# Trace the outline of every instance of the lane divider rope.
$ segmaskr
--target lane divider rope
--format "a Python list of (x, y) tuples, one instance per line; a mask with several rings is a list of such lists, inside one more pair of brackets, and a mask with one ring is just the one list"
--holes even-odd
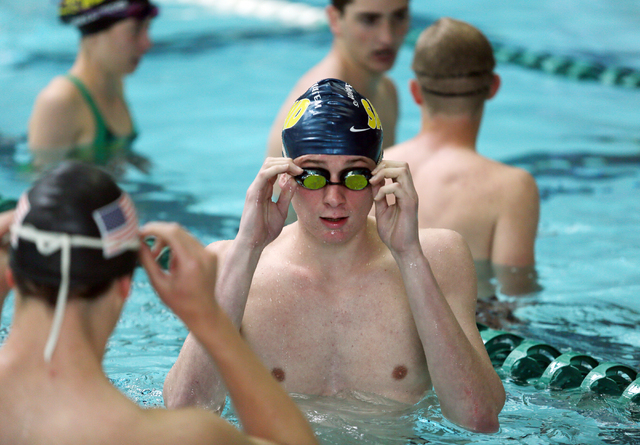
[(576, 389), (617, 398), (622, 405), (630, 407), (631, 417), (635, 420), (640, 419), (640, 374), (632, 368), (624, 364), (610, 361), (601, 362), (586, 354), (573, 351), (562, 353), (553, 346), (509, 332), (492, 329), (483, 324), (477, 323), (478, 327), (486, 349), (494, 367), (519, 384), (532, 384), (537, 387), (553, 390), (563, 390)]

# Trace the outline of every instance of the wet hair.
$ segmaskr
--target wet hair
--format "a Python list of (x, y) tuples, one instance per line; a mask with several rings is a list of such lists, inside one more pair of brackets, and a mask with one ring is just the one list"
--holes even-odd
[[(123, 248), (117, 243), (137, 241), (137, 220), (133, 207), (123, 213), (124, 205), (119, 204), (124, 198), (129, 199), (108, 173), (94, 166), (74, 161), (66, 161), (40, 179), (23, 196), (19, 201), (14, 223), (10, 253), (10, 263), (20, 295), (40, 298), (55, 306), (62, 280), (62, 250), (56, 243), (64, 236), (88, 238), (101, 246), (89, 247), (71, 244), (70, 251), (70, 263), (68, 268), (69, 298), (94, 299), (104, 293), (117, 278), (132, 274), (137, 262), (137, 252), (129, 246)], [(35, 231), (40, 239), (27, 236)], [(104, 220), (110, 233), (105, 235)], [(106, 252), (107, 240), (111, 250)]]
[[(32, 281), (20, 271), (14, 271), (13, 275), (16, 287), (22, 298), (35, 298), (43, 300), (52, 308), (56, 305), (59, 290), (59, 286), (53, 286)], [(69, 298), (71, 299), (76, 298), (88, 300), (92, 300), (96, 299), (105, 293), (110, 287), (116, 278), (105, 280), (104, 282), (86, 286), (76, 285), (71, 287)], [(121, 276), (131, 275), (126, 273)]]
[(82, 36), (94, 34), (107, 29), (116, 23), (127, 18), (133, 17), (139, 20), (143, 20), (149, 17), (155, 17), (158, 13), (158, 7), (148, 0), (70, 0), (61, 0), (59, 4), (59, 9), (58, 13), (60, 20), (64, 23), (71, 24), (77, 27), (80, 31)]
[(292, 159), (309, 154), (332, 155), (348, 155), (368, 157), (378, 164), (382, 158), (382, 148), (383, 132), (379, 117), (370, 101), (362, 96), (346, 82), (336, 79), (323, 79), (310, 87), (305, 93), (298, 98), (291, 108), (285, 121), (282, 133), (283, 155)]
[(492, 47), (489, 41), (478, 29), (467, 23), (449, 18), (442, 18), (424, 30), (420, 35), (416, 43), (412, 67), (425, 97), (425, 101), (432, 111), (453, 112), (453, 113), (480, 109), (489, 94), (494, 77), (495, 60)]

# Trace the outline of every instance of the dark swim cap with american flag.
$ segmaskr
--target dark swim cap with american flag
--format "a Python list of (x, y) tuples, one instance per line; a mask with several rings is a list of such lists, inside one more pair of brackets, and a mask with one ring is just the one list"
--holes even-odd
[[(56, 301), (45, 300), (56, 307), (44, 352), (45, 361), (49, 362), (55, 349), (61, 328), (67, 301), (76, 288), (80, 289), (107, 284), (119, 277), (132, 273), (136, 263), (139, 246), (138, 222), (134, 206), (128, 195), (120, 189), (110, 175), (94, 166), (74, 161), (66, 161), (37, 181), (32, 188), (23, 194), (18, 202), (11, 231), (10, 265), (14, 274), (37, 285), (58, 286)], [(100, 295), (89, 295), (84, 298), (96, 298)]]
[(100, 284), (133, 271), (137, 260), (138, 238), (138, 223), (135, 208), (130, 198), (115, 182), (109, 174), (94, 166), (74, 161), (66, 161), (36, 182), (32, 188), (23, 194), (18, 203), (12, 229), (10, 264), (13, 270), (35, 283), (52, 286), (59, 286), (63, 278), (61, 270), (64, 257), (65, 243), (69, 243), (70, 262), (68, 269), (68, 277), (70, 288)]

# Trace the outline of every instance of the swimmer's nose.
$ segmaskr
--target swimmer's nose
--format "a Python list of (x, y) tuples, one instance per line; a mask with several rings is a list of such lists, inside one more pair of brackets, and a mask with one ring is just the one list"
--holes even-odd
[(146, 31), (141, 34), (139, 44), (142, 54), (146, 54), (150, 49), (153, 45), (153, 43), (150, 37), (148, 30), (144, 30)]
[(323, 188), (324, 192), (324, 203), (332, 207), (337, 207), (345, 203), (346, 200), (344, 195), (346, 188), (340, 184), (328, 184)]
[(386, 19), (388, 20), (382, 20), (380, 26), (379, 32), (378, 34), (378, 38), (381, 43), (385, 45), (392, 45), (394, 41), (395, 30), (394, 24), (392, 20)]

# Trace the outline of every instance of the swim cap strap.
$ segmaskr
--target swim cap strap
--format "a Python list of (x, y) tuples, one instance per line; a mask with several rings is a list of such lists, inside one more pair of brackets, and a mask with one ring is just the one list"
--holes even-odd
[(68, 296), (69, 284), (69, 276), (71, 249), (71, 240), (69, 235), (65, 234), (60, 237), (61, 249), (61, 280), (51, 328), (49, 334), (44, 351), (44, 359), (46, 363), (50, 362), (58, 340), (64, 316)]

